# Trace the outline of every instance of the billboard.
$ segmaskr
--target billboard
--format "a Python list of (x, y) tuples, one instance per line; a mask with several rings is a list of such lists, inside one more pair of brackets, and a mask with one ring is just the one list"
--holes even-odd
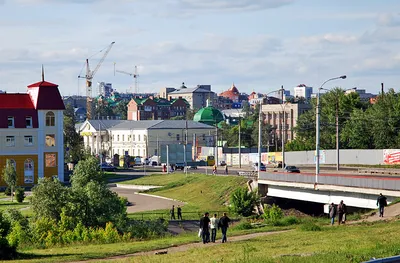
[(385, 149), (383, 152), (383, 163), (386, 164), (399, 164), (400, 162), (400, 150), (398, 149)]
[[(182, 144), (172, 144), (168, 145), (168, 160), (170, 164), (183, 163), (184, 161), (184, 145)], [(161, 159), (161, 163), (167, 163), (167, 145), (161, 145), (161, 149), (160, 155)], [(187, 144), (186, 147), (186, 153), (185, 151), (186, 158), (186, 162), (191, 162), (192, 160), (192, 144)]]

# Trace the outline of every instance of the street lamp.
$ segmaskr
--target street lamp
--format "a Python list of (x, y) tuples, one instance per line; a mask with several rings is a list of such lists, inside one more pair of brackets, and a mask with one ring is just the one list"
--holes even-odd
[(320, 87), (317, 92), (317, 96), (316, 115), (316, 169), (315, 186), (318, 182), (318, 177), (320, 170), (320, 92), (323, 88), (323, 87), (327, 82), (339, 79), (346, 79), (346, 75), (329, 79), (322, 83)]
[[(262, 133), (261, 135), (262, 127), (262, 105), (263, 99), (261, 99), (259, 103), (260, 107), (259, 108), (259, 116), (258, 141), (258, 168), (257, 166), (258, 173), (258, 177), (260, 176), (261, 162), (262, 141)], [(274, 93), (281, 91), (281, 89), (273, 91), (272, 91), (266, 94), (265, 97), (267, 101), (267, 105), (268, 103), (268, 95)], [(267, 161), (266, 168), (268, 164), (268, 155), (267, 157)]]
[(238, 126), (239, 130), (238, 139), (238, 147), (239, 163), (239, 168), (241, 168), (241, 118), (239, 109), (236, 109), (238, 113)]

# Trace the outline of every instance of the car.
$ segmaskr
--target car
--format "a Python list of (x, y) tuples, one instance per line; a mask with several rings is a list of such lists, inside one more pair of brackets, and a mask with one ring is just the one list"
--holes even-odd
[(190, 165), (192, 166), (187, 166), (188, 169), (193, 169), (197, 170), (199, 168), (195, 165)]
[[(265, 164), (261, 163), (260, 167), (260, 171), (266, 171), (266, 167)], [(254, 163), (253, 168), (254, 171), (258, 171), (258, 163)]]
[(300, 170), (295, 166), (286, 166), (284, 169), (285, 172), (290, 173), (300, 173)]
[(176, 163), (175, 168), (175, 170), (178, 170), (179, 169), (183, 171), (185, 167), (185, 163), (181, 162), (183, 163)]
[(152, 161), (151, 164), (153, 166), (158, 166), (158, 165), (157, 161)]
[(226, 166), (226, 162), (224, 161), (220, 161), (219, 165), (222, 166)]
[(103, 163), (100, 165), (100, 169), (103, 171), (112, 172), (116, 171), (116, 168), (113, 166), (107, 163)]

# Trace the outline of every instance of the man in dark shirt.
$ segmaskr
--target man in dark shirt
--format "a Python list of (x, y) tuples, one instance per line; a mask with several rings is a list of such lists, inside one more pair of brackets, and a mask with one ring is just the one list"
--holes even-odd
[(181, 208), (178, 204), (177, 210), (177, 214), (178, 220), (182, 220), (182, 213)]
[(170, 211), (171, 219), (171, 220), (175, 220), (175, 209), (174, 205), (173, 205)]
[(227, 230), (229, 226), (230, 220), (226, 213), (223, 213), (223, 215), (220, 219), (219, 222), (221, 228), (222, 236), (222, 243), (228, 242), (227, 241)]
[(204, 244), (208, 243), (210, 238), (209, 227), (210, 221), (209, 217), (209, 213), (207, 211), (202, 218), (200, 220), (200, 227), (202, 230), (202, 238), (203, 244)]
[(384, 208), (387, 204), (387, 198), (380, 193), (380, 194), (377, 200), (377, 205), (379, 208), (379, 217), (383, 217), (384, 212)]

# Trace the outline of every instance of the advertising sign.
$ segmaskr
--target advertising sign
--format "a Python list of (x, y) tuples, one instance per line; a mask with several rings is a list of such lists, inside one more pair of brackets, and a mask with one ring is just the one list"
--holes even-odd
[(384, 164), (399, 164), (400, 162), (400, 150), (398, 149), (385, 149), (383, 152), (383, 160)]
[[(320, 150), (319, 163), (321, 164), (325, 164), (326, 160), (326, 151), (324, 150)], [(314, 153), (314, 163), (316, 163), (317, 152), (315, 150)]]

